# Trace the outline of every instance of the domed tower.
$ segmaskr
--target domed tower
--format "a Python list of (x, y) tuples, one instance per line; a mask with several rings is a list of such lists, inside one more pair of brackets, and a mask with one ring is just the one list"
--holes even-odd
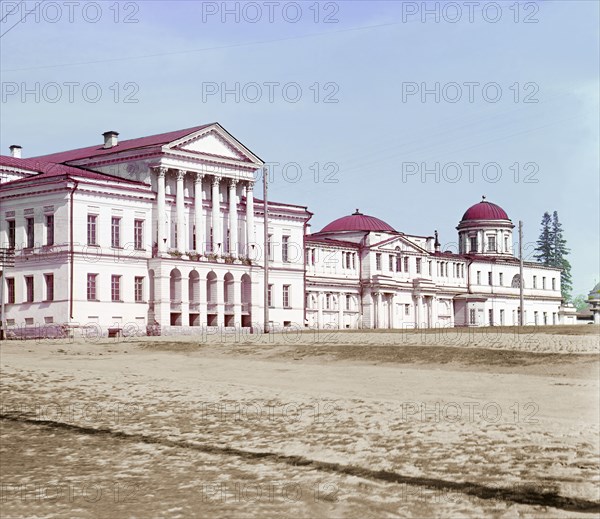
[(483, 196), (482, 201), (470, 207), (464, 214), (457, 228), (459, 237), (459, 253), (464, 254), (475, 254), (501, 256), (513, 256), (512, 229), (515, 227), (504, 210), (499, 206), (490, 202)]
[(357, 209), (353, 214), (334, 220), (324, 227), (319, 233), (355, 232), (356, 231), (379, 232), (387, 232), (394, 233), (396, 232), (394, 228), (385, 222), (375, 217), (363, 214)]

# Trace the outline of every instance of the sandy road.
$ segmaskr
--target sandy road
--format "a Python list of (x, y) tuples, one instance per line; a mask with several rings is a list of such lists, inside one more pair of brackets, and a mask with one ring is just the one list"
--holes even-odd
[[(231, 484), (234, 458), (251, 465), (255, 454), (276, 456), (269, 465), (270, 477), (287, 474), (296, 461), (276, 458), (295, 456), (313, 468), (293, 477), (307, 483), (317, 470), (338, 490), (335, 501), (297, 508), (297, 516), (305, 516), (300, 510), (332, 516), (350, 516), (348, 503), (373, 516), (413, 516), (428, 509), (428, 515), (499, 513), (581, 515), (598, 501), (598, 364), (595, 356), (570, 356), (568, 361), (533, 356), (527, 373), (510, 373), (510, 359), (490, 365), (455, 360), (461, 356), (450, 348), (444, 361), (382, 362), (380, 358), (339, 359), (332, 349), (323, 348), (316, 354), (299, 346), (265, 345), (224, 349), (216, 344), (190, 348), (143, 342), (70, 345), (11, 343), (2, 347), (2, 405), (4, 413), (30, 421), (64, 422), (84, 429), (69, 434), (87, 434), (87, 429), (102, 429), (126, 434), (136, 445), (150, 435), (163, 448), (185, 448), (191, 444), (200, 450), (210, 448), (237, 450), (229, 454), (217, 450), (223, 474), (212, 473), (212, 482), (224, 476)], [(399, 492), (400, 485), (430, 486), (464, 485), (443, 491), (460, 497), (451, 502)], [(189, 516), (192, 499), (184, 490), (181, 472), (170, 477), (180, 491), (170, 491), (184, 505), (179, 517)], [(160, 479), (160, 457), (153, 453), (147, 459), (146, 489)], [(550, 506), (522, 504), (525, 485), (538, 497), (551, 492)], [(259, 516), (268, 510), (255, 502), (253, 507), (232, 508), (244, 516)], [(494, 499), (481, 499), (488, 489), (513, 489)], [(24, 450), (16, 448), (12, 466), (19, 466)], [(2, 475), (16, 482), (22, 475), (15, 469)], [(213, 506), (209, 515), (222, 515), (228, 506)], [(482, 485), (470, 493), (468, 485)], [(373, 485), (383, 486), (373, 493)]]

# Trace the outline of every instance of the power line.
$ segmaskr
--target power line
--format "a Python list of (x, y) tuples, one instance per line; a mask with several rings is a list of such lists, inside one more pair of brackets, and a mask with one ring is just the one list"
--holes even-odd
[(68, 63), (11, 69), (5, 69), (5, 72), (12, 72), (54, 68), (84, 65), (127, 61), (153, 58), (196, 53), (209, 51), (243, 47), (248, 46), (259, 45), (318, 37), (348, 32), (367, 30), (403, 24), (403, 22), (392, 22), (388, 23), (342, 29), (319, 33), (286, 37), (268, 40), (261, 40), (250, 42), (243, 42), (225, 45), (186, 50), (144, 55), (88, 61), (72, 63)]

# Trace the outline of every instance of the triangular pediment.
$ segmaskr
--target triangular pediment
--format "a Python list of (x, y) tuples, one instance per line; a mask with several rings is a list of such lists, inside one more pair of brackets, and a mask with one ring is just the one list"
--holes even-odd
[(396, 236), (372, 245), (371, 248), (378, 251), (383, 251), (390, 252), (398, 250), (401, 252), (418, 253), (422, 254), (424, 253), (428, 253), (428, 251), (412, 242), (403, 236)]
[(195, 156), (202, 155), (202, 156), (222, 158), (231, 161), (236, 161), (259, 164), (262, 164), (261, 159), (254, 154), (247, 148), (219, 125), (215, 124), (169, 143), (165, 146), (169, 150), (193, 154)]

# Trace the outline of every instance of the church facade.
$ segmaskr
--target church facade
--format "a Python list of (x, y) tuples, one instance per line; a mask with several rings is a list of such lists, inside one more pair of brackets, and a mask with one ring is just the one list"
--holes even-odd
[[(6, 267), (2, 277), (6, 330), (16, 335), (39, 330), (65, 330), (106, 335), (110, 330), (129, 334), (205, 333), (217, 330), (262, 330), (265, 303), (269, 308), (270, 328), (382, 328), (503, 325), (519, 323), (519, 264), (513, 253), (512, 222), (501, 208), (485, 200), (469, 208), (458, 225), (459, 252), (441, 251), (437, 238), (408, 235), (373, 217), (357, 213), (336, 220), (317, 233), (308, 234), (311, 212), (304, 206), (268, 201), (268, 245), (264, 251), (264, 204), (254, 196), (256, 174), (265, 163), (217, 123), (167, 133), (121, 141), (116, 132), (104, 132), (102, 144), (33, 158), (22, 158), (20, 146), (11, 146), (11, 156), (0, 156), (0, 246), (15, 251), (14, 266)], [(533, 325), (569, 323), (572, 314), (561, 305), (560, 271), (529, 262), (524, 269), (525, 322)], [(268, 287), (265, 291), (265, 255), (269, 266)]]

